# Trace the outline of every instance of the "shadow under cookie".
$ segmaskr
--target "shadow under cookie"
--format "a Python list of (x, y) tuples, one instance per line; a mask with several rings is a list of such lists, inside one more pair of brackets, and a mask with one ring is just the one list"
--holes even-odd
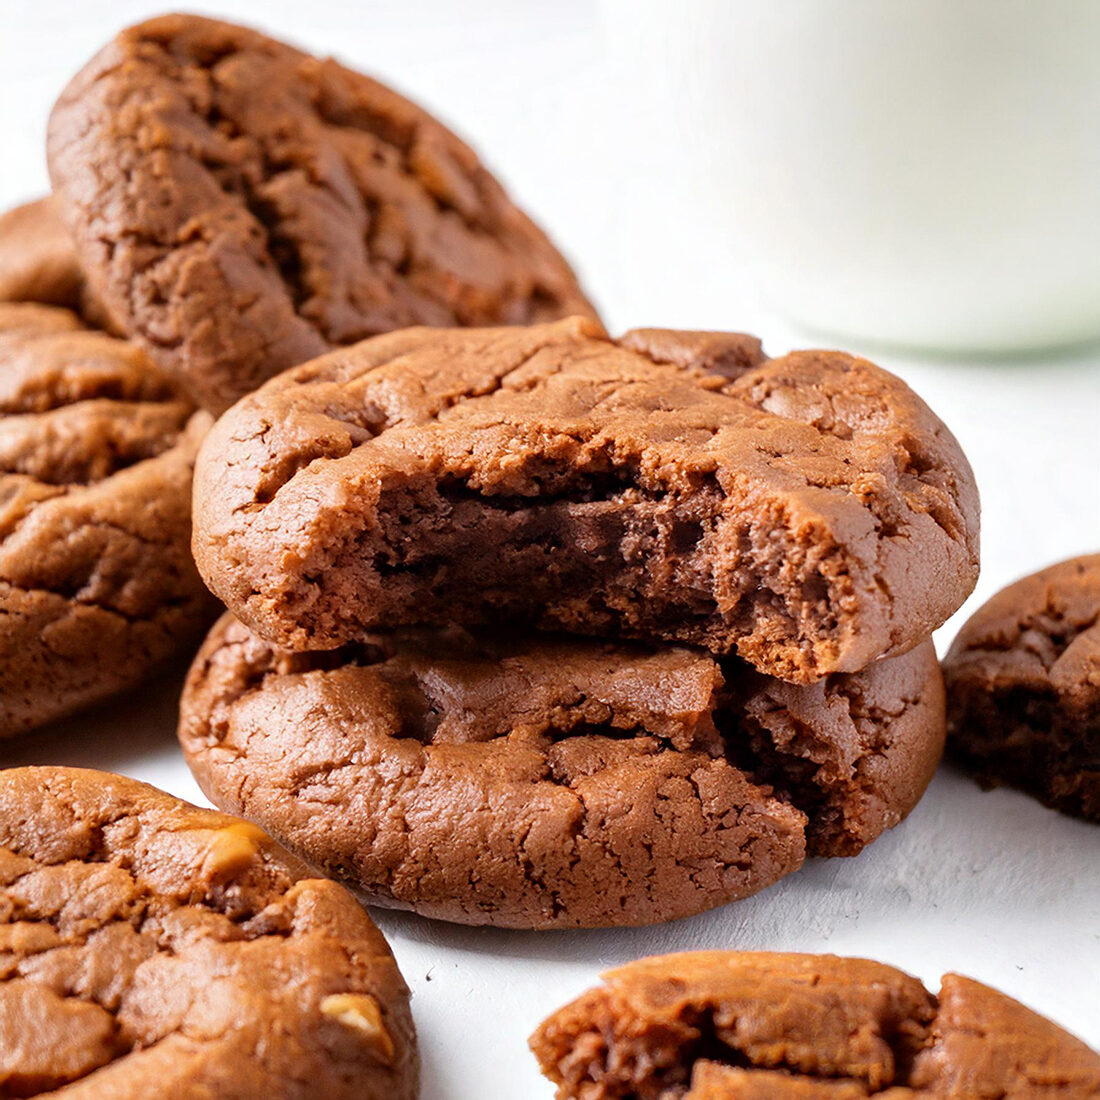
[(798, 868), (807, 854), (853, 854), (905, 816), (921, 796), (939, 759), (943, 737), (943, 686), (931, 643), (857, 673), (798, 688), (763, 676), (736, 660), (721, 662), (699, 651), (548, 637), (473, 636), (457, 628), (378, 637), (328, 653), (278, 652), (227, 615), (217, 624), (194, 662), (181, 703), (180, 741), (201, 788), (217, 804), (254, 820), (311, 863), (359, 890), (367, 900), (457, 922), (523, 928), (637, 925), (674, 919), (748, 896)]

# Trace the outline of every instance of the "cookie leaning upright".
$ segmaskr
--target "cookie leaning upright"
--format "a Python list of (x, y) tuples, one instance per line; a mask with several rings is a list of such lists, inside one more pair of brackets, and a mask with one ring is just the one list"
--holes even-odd
[(310, 1097), (412, 1100), (417, 1091), (417, 1057), (407, 989), (385, 940), (356, 900), (334, 882), (316, 878), (254, 825), (189, 805), (142, 783), (100, 772), (60, 768), (0, 770), (0, 1094), (24, 1097), (59, 1092), (72, 1100), (217, 1097), (221, 1100), (305, 1100)]
[(339, 345), (410, 325), (484, 325), (524, 323), (591, 311), (569, 267), (542, 232), (515, 206), (469, 148), (430, 115), (383, 85), (332, 61), (315, 58), (254, 31), (200, 17), (175, 15), (150, 20), (120, 33), (70, 82), (51, 115), (48, 146), (51, 176), (93, 287), (126, 330), (205, 407), (217, 413), (272, 375)]
[(30, 729), (140, 682), (161, 663), (192, 645), (212, 616), (213, 603), (197, 574), (190, 553), (190, 491), (195, 455), (210, 423), (134, 345), (97, 330), (72, 310), (32, 300), (64, 301), (97, 315), (50, 205), (38, 202), (0, 218), (0, 290), (19, 301), (0, 303), (0, 737)]
[(1027, 791), (1062, 812), (1100, 823), (1100, 553), (1062, 561), (1005, 587), (974, 613), (959, 633), (943, 663), (947, 683), (950, 742), (954, 755), (986, 785), (1005, 783)]
[(801, 352), (766, 360), (755, 341), (743, 336), (643, 331), (612, 341), (595, 322), (574, 319), (540, 326), (475, 330), (412, 329), (375, 338), (287, 372), (243, 400), (219, 421), (202, 451), (196, 473), (194, 549), (206, 581), (240, 619), (270, 642), (291, 649), (331, 649), (372, 629), (419, 623), (516, 621), (574, 633), (675, 641), (738, 654), (767, 674), (802, 684), (913, 648), (955, 611), (974, 585), (978, 567), (978, 500), (970, 466), (947, 428), (903, 382), (867, 361), (837, 352)]

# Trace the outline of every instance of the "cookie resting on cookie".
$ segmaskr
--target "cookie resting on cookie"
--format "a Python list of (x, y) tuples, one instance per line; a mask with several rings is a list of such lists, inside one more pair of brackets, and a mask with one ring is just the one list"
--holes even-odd
[(334, 648), (369, 631), (420, 623), (513, 623), (574, 633), (667, 640), (737, 653), (764, 673), (803, 683), (912, 649), (961, 604), (978, 575), (978, 502), (970, 466), (945, 426), (904, 383), (867, 361), (836, 352), (800, 352), (768, 360), (752, 337), (645, 330), (612, 341), (595, 322), (575, 319), (538, 327), (476, 330), (413, 329), (378, 337), (287, 372), (242, 401), (216, 424), (196, 468), (194, 551), (205, 581), (238, 617), (274, 645), (297, 650)]
[(182, 382), (199, 404), (217, 413), (279, 371), (370, 335), (414, 325), (483, 325), (527, 323), (592, 311), (566, 261), (482, 165), (472, 150), (429, 114), (385, 86), (332, 60), (318, 59), (252, 30), (196, 16), (172, 14), (121, 31), (68, 85), (51, 114), (48, 143), (51, 177), (83, 266), (109, 311), (164, 369)]
[(332, 652), (281, 654), (227, 615), (211, 633), (192, 667), (181, 702), (180, 740), (197, 780), (214, 803), (257, 822), (313, 865), (349, 884), (370, 901), (458, 922), (524, 928), (635, 925), (677, 918), (748, 896), (798, 868), (806, 855), (852, 855), (904, 817), (922, 795), (940, 757), (944, 728), (942, 679), (930, 643), (857, 673), (799, 687), (763, 676), (736, 659), (721, 662), (697, 650), (548, 636), (473, 636), (456, 628), (374, 637)]

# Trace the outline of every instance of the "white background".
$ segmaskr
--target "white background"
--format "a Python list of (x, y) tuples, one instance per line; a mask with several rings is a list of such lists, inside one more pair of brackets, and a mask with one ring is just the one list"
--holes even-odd
[[(525, 1038), (545, 1014), (592, 983), (600, 970), (644, 954), (690, 948), (758, 948), (856, 953), (900, 965), (936, 989), (941, 972), (957, 969), (1006, 990), (1100, 1046), (1100, 829), (1064, 818), (1011, 791), (985, 793), (946, 767), (910, 819), (855, 860), (817, 861), (758, 897), (702, 916), (653, 929), (583, 933), (517, 934), (457, 928), (404, 915), (378, 914), (411, 986), (421, 1039), (425, 1100), (477, 1100), (551, 1096), (525, 1048)], [(772, 352), (818, 342), (765, 309), (675, 154), (675, 135), (691, 121), (677, 116), (675, 101), (640, 109), (631, 75), (611, 64), (613, 42), (594, 2), (523, 3), (511, 0), (242, 3), (225, 0), (219, 13), (254, 23), (386, 78), (433, 110), (466, 136), (573, 259), (613, 333), (636, 325), (741, 329), (761, 333)], [(982, 579), (963, 616), (1007, 581), (1056, 560), (1100, 547), (1100, 348), (996, 362), (961, 356), (930, 361), (850, 344), (905, 377), (952, 427), (973, 462), (984, 500)], [(43, 131), (50, 104), (68, 76), (119, 27), (157, 9), (138, 0), (107, 5), (63, 0), (0, 0), (0, 205), (10, 205), (44, 191)], [(174, 701), (179, 679), (170, 678), (97, 712), (0, 748), (0, 764), (71, 763), (119, 770), (202, 802), (174, 744)], [(961, 620), (959, 616), (937, 638), (941, 652)]]

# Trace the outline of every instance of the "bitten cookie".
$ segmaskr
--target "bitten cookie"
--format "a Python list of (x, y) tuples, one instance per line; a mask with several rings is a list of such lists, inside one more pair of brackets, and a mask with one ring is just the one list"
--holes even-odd
[(858, 673), (798, 688), (760, 675), (735, 659), (721, 664), (702, 652), (550, 637), (478, 638), (456, 629), (375, 638), (328, 653), (280, 654), (227, 615), (212, 632), (192, 667), (181, 703), (180, 738), (197, 780), (214, 803), (256, 821), (296, 852), (375, 902), (457, 922), (525, 928), (634, 925), (678, 918), (749, 895), (799, 867), (805, 854), (853, 854), (905, 816), (923, 793), (939, 758), (943, 736), (943, 685), (931, 643)]
[(48, 141), (51, 176), (75, 236), (80, 259), (109, 309), (161, 366), (182, 380), (199, 403), (217, 413), (276, 373), (340, 345), (409, 325), (485, 325), (525, 323), (592, 311), (567, 264), (540, 230), (515, 206), (469, 148), (427, 113), (381, 84), (332, 61), (314, 58), (254, 31), (192, 15), (156, 18), (122, 32), (74, 78), (52, 111)]
[(365, 1100), (412, 1100), (417, 1091), (417, 1057), (407, 989), (382, 936), (354, 898), (338, 884), (316, 878), (256, 827), (216, 812), (198, 809), (141, 783), (101, 772), (58, 768), (0, 770), (0, 1096), (62, 1095), (68, 1100), (182, 1100), (201, 1096), (232, 1100), (326, 1097)]
[(191, 478), (198, 445), (210, 424), (133, 345), (87, 328), (73, 312), (55, 306), (0, 303), (0, 737), (27, 730), (142, 681), (158, 664), (194, 645), (213, 615), (213, 603), (194, 567), (189, 548)]
[(1009, 585), (980, 608), (961, 629), (943, 664), (949, 691), (950, 744), (954, 755), (986, 785), (1005, 783), (1025, 790), (1055, 809), (1100, 823), (1100, 553), (1059, 563)]
[(901, 380), (865, 361), (837, 352), (801, 352), (768, 361), (750, 336), (644, 331), (611, 341), (596, 323), (575, 319), (539, 327), (488, 330), (408, 330), (376, 338), (287, 372), (241, 402), (213, 429), (196, 469), (194, 550), (201, 573), (236, 616), (274, 644), (293, 650), (333, 648), (373, 629), (420, 623), (516, 621), (574, 633), (663, 639), (738, 654), (765, 673), (803, 683), (913, 648), (961, 604), (977, 576), (978, 501), (970, 467), (948, 430)]
[(945, 974), (938, 997), (931, 996), (917, 980), (892, 967), (861, 959), (809, 955), (714, 951), (647, 958), (605, 974), (603, 983), (546, 1019), (529, 1041), (544, 1073), (558, 1086), (557, 1100), (734, 1100), (865, 1100), (868, 1096), (1017, 1100), (1084, 1100), (1100, 1095), (1100, 1056), (1056, 1025), (1003, 994), (962, 976)]

